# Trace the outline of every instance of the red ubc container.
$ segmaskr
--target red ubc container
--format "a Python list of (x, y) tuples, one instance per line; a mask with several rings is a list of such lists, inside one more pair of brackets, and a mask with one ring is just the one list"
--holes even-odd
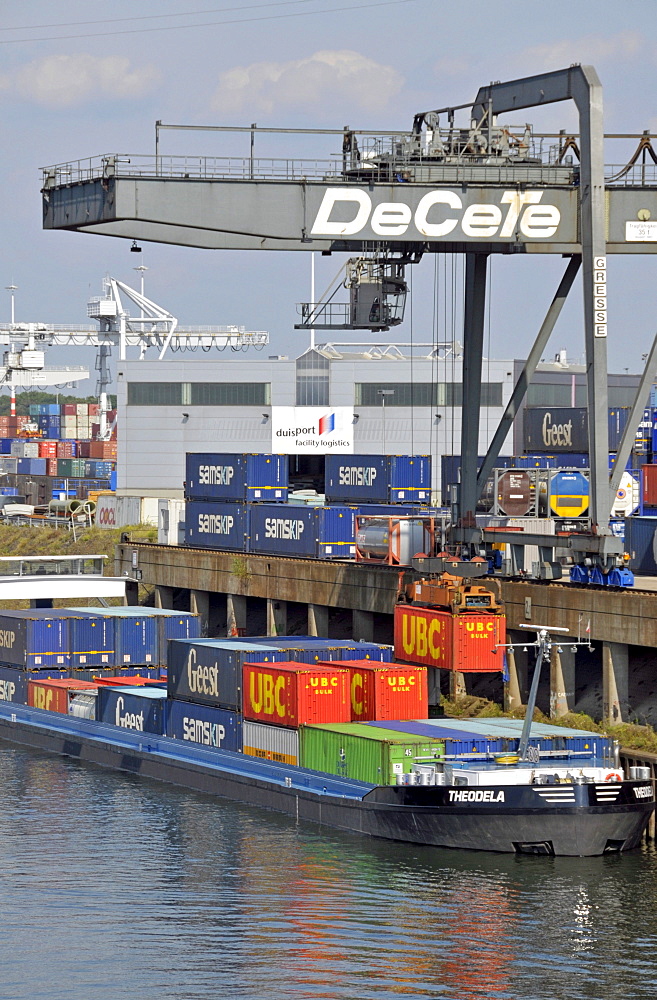
[(428, 684), (426, 667), (415, 666), (405, 667), (399, 664), (379, 663), (369, 660), (354, 660), (350, 661), (332, 661), (332, 665), (348, 669), (350, 676), (350, 690), (351, 722), (419, 719), (428, 717)]
[(350, 722), (351, 710), (349, 692), (349, 671), (334, 664), (307, 664), (290, 661), (278, 663), (245, 663), (243, 667), (243, 714), (245, 719), (271, 723), (279, 726), (295, 728), (302, 724)]
[(395, 659), (403, 661), (468, 673), (485, 672), (500, 672), (503, 668), (503, 650), (494, 651), (495, 646), (506, 641), (505, 616), (481, 613), (453, 614), (428, 608), (400, 604), (395, 607), (394, 637)]
[(65, 714), (69, 713), (69, 697), (71, 692), (78, 692), (82, 690), (97, 690), (97, 685), (91, 682), (67, 678), (51, 679), (28, 680), (28, 706)]

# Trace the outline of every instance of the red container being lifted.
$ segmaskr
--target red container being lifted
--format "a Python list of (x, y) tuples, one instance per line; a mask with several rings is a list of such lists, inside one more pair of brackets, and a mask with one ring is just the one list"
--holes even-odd
[(279, 726), (295, 728), (302, 724), (325, 723), (339, 723), (351, 721), (351, 709), (349, 692), (349, 670), (332, 664), (307, 664), (290, 661), (277, 663), (245, 663), (243, 667), (243, 714), (245, 719), (271, 723)]
[(428, 687), (426, 667), (416, 666), (406, 667), (400, 664), (378, 663), (371, 660), (332, 661), (332, 665), (348, 669), (350, 676), (351, 721), (355, 722), (420, 719), (428, 717)]
[(494, 651), (496, 646), (506, 642), (505, 616), (485, 613), (453, 613), (410, 605), (398, 604), (395, 609), (394, 632), (395, 659), (407, 662), (467, 673), (503, 671), (503, 650)]
[(28, 706), (65, 714), (69, 714), (69, 706), (70, 694), (88, 690), (97, 691), (97, 685), (91, 682), (68, 678), (28, 680)]

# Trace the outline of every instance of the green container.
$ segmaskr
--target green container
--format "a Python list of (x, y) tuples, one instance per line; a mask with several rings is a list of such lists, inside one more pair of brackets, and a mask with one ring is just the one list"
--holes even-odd
[(396, 784), (398, 774), (409, 773), (416, 762), (427, 762), (443, 758), (445, 745), (443, 740), (408, 735), (394, 731), (365, 725), (361, 723), (302, 725), (299, 730), (299, 754), (301, 766), (339, 776), (381, 785)]
[(63, 459), (61, 458), (57, 460), (57, 471), (58, 477), (72, 477), (73, 473), (72, 468), (74, 459), (69, 458)]

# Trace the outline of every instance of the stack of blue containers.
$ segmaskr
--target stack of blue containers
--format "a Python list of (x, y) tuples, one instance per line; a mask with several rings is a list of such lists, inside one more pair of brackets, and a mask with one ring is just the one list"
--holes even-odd
[(431, 465), (429, 456), (326, 456), (326, 505), (310, 507), (288, 505), (288, 458), (284, 455), (259, 454), (241, 455), (200, 453), (186, 455), (186, 544), (198, 547), (307, 558), (349, 559), (355, 556), (355, 518), (357, 514), (413, 513), (431, 501)]

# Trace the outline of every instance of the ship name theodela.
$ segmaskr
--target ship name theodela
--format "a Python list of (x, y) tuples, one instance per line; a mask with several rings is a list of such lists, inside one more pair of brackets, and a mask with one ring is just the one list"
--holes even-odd
[(449, 789), (449, 802), (485, 802), (496, 803), (505, 801), (505, 794), (503, 790), (485, 789), (463, 789), (461, 790)]

